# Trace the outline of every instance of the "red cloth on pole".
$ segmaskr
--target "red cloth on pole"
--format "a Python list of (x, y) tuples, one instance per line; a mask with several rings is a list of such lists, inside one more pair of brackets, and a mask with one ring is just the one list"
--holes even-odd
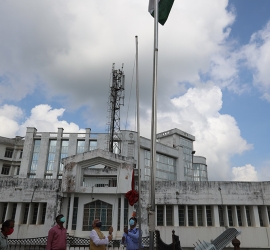
[(138, 192), (135, 189), (134, 173), (134, 169), (132, 173), (132, 177), (131, 186), (132, 190), (128, 191), (125, 196), (127, 197), (125, 198), (127, 198), (130, 205), (133, 206), (137, 201), (138, 203), (139, 196)]

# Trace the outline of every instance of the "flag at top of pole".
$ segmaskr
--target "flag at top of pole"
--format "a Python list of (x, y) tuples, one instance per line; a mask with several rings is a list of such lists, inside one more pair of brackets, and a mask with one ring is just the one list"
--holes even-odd
[[(172, 6), (174, 2), (174, 0), (158, 0), (158, 4), (159, 12), (158, 10), (159, 15), (159, 19), (158, 22), (163, 25), (164, 25), (167, 20), (168, 17), (171, 10)], [(150, 14), (154, 17), (154, 6), (155, 0), (149, 0), (149, 5), (148, 10)]]

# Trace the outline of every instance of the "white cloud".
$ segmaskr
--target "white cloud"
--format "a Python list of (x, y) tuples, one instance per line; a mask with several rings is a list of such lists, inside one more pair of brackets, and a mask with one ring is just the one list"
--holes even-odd
[(246, 165), (241, 167), (233, 167), (232, 169), (233, 177), (233, 181), (258, 181), (258, 174), (256, 170), (255, 171), (255, 167), (249, 164)]
[[(220, 111), (222, 107), (222, 93), (219, 87), (213, 86), (209, 86), (208, 88), (202, 89), (193, 88), (188, 90), (187, 93), (180, 97), (172, 99), (171, 103), (172, 105), (168, 112), (158, 111), (158, 132), (165, 131), (174, 128), (178, 128), (195, 136), (196, 140), (194, 144), (194, 149), (197, 155), (206, 157), (208, 166), (209, 180), (231, 180), (230, 158), (236, 154), (241, 154), (246, 151), (252, 149), (252, 145), (248, 144), (241, 136), (240, 131), (234, 118), (227, 114), (221, 114)], [(150, 111), (148, 118), (141, 121), (142, 127), (142, 135), (149, 137), (150, 135)]]

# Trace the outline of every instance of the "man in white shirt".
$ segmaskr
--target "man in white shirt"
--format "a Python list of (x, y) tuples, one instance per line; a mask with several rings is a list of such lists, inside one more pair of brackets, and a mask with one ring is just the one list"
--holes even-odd
[(106, 238), (104, 235), (100, 230), (102, 223), (99, 219), (95, 219), (92, 224), (93, 229), (90, 233), (90, 249), (93, 250), (105, 250), (107, 244), (112, 240), (112, 235), (113, 229), (111, 226), (109, 229), (109, 234)]

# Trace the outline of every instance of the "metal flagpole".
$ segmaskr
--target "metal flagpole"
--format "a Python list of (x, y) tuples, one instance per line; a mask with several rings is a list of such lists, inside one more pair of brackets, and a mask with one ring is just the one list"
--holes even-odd
[(138, 206), (138, 216), (139, 234), (139, 249), (143, 248), (142, 247), (142, 243), (141, 222), (141, 179), (140, 160), (140, 121), (139, 102), (139, 86), (138, 67), (138, 36), (135, 36), (136, 46), (136, 89), (137, 109), (137, 148), (138, 154), (137, 158), (138, 172), (138, 191), (139, 195)]
[(152, 99), (152, 109), (151, 132), (151, 167), (151, 205), (149, 213), (149, 220), (150, 242), (150, 250), (154, 250), (154, 243), (155, 221), (155, 190), (156, 168), (156, 145), (157, 123), (157, 109), (156, 105), (157, 101), (156, 102), (157, 96), (157, 77), (158, 55), (158, 0), (155, 0), (154, 19), (154, 48), (153, 71), (153, 76)]

